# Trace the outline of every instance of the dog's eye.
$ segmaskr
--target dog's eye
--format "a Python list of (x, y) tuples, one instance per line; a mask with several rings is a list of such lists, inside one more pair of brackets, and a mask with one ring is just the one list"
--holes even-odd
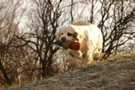
[(67, 33), (68, 36), (72, 36), (72, 33)]

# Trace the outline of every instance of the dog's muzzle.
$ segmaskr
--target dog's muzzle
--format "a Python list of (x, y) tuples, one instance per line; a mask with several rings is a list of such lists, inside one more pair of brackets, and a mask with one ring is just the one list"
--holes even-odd
[(64, 37), (62, 37), (61, 40), (62, 42), (66, 42), (66, 38)]

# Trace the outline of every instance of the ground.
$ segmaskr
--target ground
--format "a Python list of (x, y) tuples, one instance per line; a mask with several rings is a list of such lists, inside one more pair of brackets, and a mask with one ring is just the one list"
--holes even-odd
[(59, 74), (50, 78), (30, 83), (23, 84), (6, 88), (9, 90), (135, 90), (135, 54), (133, 55), (128, 55), (122, 56), (115, 58), (111, 58), (107, 60), (99, 61), (101, 62), (96, 62), (90, 65), (89, 66), (74, 70), (63, 73), (59, 73)]

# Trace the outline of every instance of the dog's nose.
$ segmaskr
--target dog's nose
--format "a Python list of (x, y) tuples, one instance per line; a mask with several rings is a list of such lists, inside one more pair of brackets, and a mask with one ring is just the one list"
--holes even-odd
[(64, 37), (62, 37), (61, 40), (62, 42), (66, 42), (66, 38)]

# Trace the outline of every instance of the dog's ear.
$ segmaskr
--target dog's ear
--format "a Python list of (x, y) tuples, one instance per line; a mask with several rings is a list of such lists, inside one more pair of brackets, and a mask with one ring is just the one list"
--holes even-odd
[(74, 38), (77, 38), (78, 34), (76, 31), (73, 35)]
[(73, 35), (74, 39), (78, 41), (79, 41), (79, 36), (77, 32), (76, 31)]

